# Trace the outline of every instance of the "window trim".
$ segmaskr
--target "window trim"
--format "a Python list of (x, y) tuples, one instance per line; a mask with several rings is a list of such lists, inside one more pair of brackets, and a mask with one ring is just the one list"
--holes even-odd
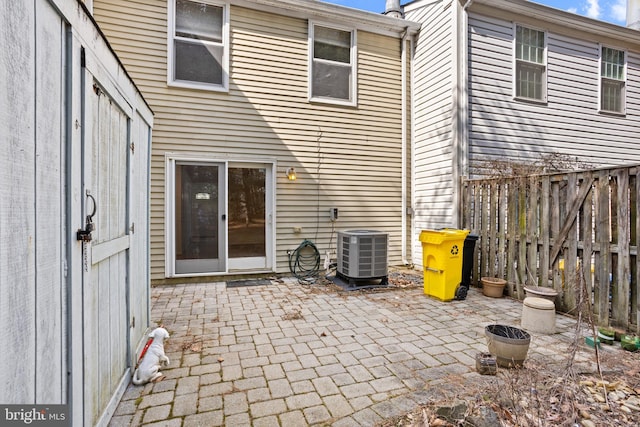
[[(309, 20), (308, 25), (308, 98), (309, 102), (313, 102), (347, 106), (357, 106), (358, 101), (357, 96), (358, 92), (357, 87), (357, 76), (358, 72), (357, 61), (358, 57), (357, 48), (357, 32), (356, 28), (337, 25), (319, 21), (313, 21)], [(317, 96), (313, 96), (312, 86), (313, 87), (314, 46), (314, 34), (315, 26), (317, 26), (342, 31), (350, 32), (351, 36), (350, 56), (351, 72), (351, 87), (350, 100), (344, 100), (333, 98)]]
[[(512, 58), (513, 62), (512, 79), (512, 96), (514, 100), (532, 103), (544, 104), (548, 104), (548, 32), (544, 29), (515, 22), (513, 24), (513, 36), (512, 47), (513, 51)], [(519, 61), (525, 64), (531, 64), (537, 66), (542, 66), (544, 70), (543, 80), (542, 82), (543, 86), (542, 90), (543, 94), (542, 99), (531, 98), (517, 95), (517, 86), (518, 82), (517, 77), (517, 67)], [(517, 59), (517, 28), (520, 27), (535, 31), (542, 32), (544, 36), (543, 63), (535, 63), (528, 61)]]
[[(599, 44), (598, 73), (598, 85), (597, 108), (598, 113), (609, 115), (622, 116), (626, 116), (627, 93), (628, 53), (627, 49), (625, 49), (603, 44)], [(621, 80), (612, 79), (607, 77), (603, 77), (602, 72), (603, 48), (606, 48), (622, 52), (624, 54), (623, 75), (623, 79)], [(621, 98), (622, 106), (621, 111), (605, 110), (602, 107), (602, 84), (604, 79), (623, 82)]]
[(167, 86), (222, 92), (228, 92), (229, 88), (229, 53), (230, 49), (229, 42), (229, 37), (230, 7), (229, 2), (217, 0), (189, 0), (198, 3), (204, 3), (223, 8), (223, 15), (222, 42), (218, 43), (210, 42), (216, 45), (222, 45), (223, 49), (222, 64), (222, 84), (211, 84), (199, 82), (180, 80), (175, 80), (175, 53), (174, 49), (175, 29), (176, 0), (167, 0), (168, 4), (167, 35)]

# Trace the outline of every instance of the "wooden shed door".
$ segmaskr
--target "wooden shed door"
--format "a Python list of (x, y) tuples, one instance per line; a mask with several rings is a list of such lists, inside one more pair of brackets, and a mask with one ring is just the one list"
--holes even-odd
[(128, 223), (129, 217), (129, 142), (130, 122), (122, 107), (127, 107), (114, 90), (105, 89), (88, 70), (85, 74), (85, 108), (89, 111), (84, 117), (90, 117), (85, 124), (85, 136), (83, 160), (84, 193), (86, 216), (92, 216), (93, 229), (91, 241), (84, 244), (83, 257), (83, 327), (84, 365), (83, 369), (85, 405), (84, 412), (85, 425), (94, 425), (109, 403), (116, 390), (128, 381), (129, 338), (127, 314), (129, 310), (129, 278), (128, 269), (130, 240)]

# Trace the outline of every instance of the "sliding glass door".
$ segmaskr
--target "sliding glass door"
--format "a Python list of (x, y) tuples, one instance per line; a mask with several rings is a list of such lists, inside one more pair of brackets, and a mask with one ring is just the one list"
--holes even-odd
[(176, 274), (216, 272), (225, 271), (225, 242), (224, 223), (225, 219), (224, 208), (224, 164), (209, 164), (181, 163), (175, 164), (175, 270)]
[(244, 162), (207, 162), (180, 160), (170, 160), (168, 164), (168, 185), (174, 189), (168, 194), (168, 243), (169, 249), (167, 259), (169, 265), (168, 276), (268, 270), (272, 269), (272, 207), (273, 189), (272, 164)]

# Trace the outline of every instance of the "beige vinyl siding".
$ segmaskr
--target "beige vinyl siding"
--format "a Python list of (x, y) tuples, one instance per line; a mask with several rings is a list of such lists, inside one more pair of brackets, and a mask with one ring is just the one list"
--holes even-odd
[[(547, 38), (548, 60), (548, 101), (546, 105), (513, 101), (512, 58), (513, 22), (507, 20), (472, 13), (469, 20), (469, 53), (470, 159), (472, 166), (487, 158), (509, 158), (520, 161), (537, 158), (543, 153), (559, 153), (580, 158), (582, 162), (603, 166), (640, 161), (640, 152), (637, 148), (637, 129), (640, 122), (638, 68), (638, 51), (628, 50), (628, 63), (626, 116), (615, 116), (598, 113), (599, 63), (599, 43), (590, 35), (562, 34), (558, 28), (548, 25)], [(522, 18), (521, 25), (527, 25), (526, 18)], [(542, 24), (535, 22), (537, 29)]]
[[(304, 238), (313, 239), (322, 254), (337, 247), (328, 213), (330, 207), (339, 207), (339, 219), (334, 230), (373, 229), (390, 232), (389, 260), (391, 264), (400, 264), (401, 183), (401, 73), (399, 39), (358, 31), (358, 107), (354, 108), (308, 102), (307, 71), (308, 63), (307, 20), (233, 6), (230, 11), (230, 36), (231, 40), (229, 92), (225, 93), (169, 87), (166, 82), (166, 1), (154, 0), (95, 2), (95, 16), (155, 112), (151, 181), (151, 279), (164, 278), (165, 231), (165, 152), (183, 153), (211, 159), (242, 158), (277, 162), (276, 215), (276, 256), (278, 272), (288, 272), (286, 251), (297, 247)], [(286, 181), (285, 170), (294, 166), (299, 179), (294, 182)], [(302, 227), (302, 234), (294, 234), (293, 227)]]
[(422, 248), (418, 238), (421, 229), (448, 227), (452, 226), (453, 184), (452, 176), (453, 172), (452, 134), (453, 107), (452, 103), (453, 87), (453, 68), (455, 61), (453, 49), (454, 37), (452, 24), (453, 10), (439, 1), (406, 14), (407, 19), (422, 23), (422, 29), (417, 40), (414, 64), (414, 140), (414, 174), (413, 205), (415, 213), (411, 241), (412, 246), (413, 262), (418, 265), (422, 265)]

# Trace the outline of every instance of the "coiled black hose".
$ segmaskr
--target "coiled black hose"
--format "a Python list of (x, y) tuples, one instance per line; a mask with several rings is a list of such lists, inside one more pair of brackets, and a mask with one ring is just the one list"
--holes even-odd
[(314, 243), (305, 239), (289, 256), (289, 265), (291, 273), (296, 277), (301, 284), (312, 284), (318, 275), (320, 266), (320, 254)]

